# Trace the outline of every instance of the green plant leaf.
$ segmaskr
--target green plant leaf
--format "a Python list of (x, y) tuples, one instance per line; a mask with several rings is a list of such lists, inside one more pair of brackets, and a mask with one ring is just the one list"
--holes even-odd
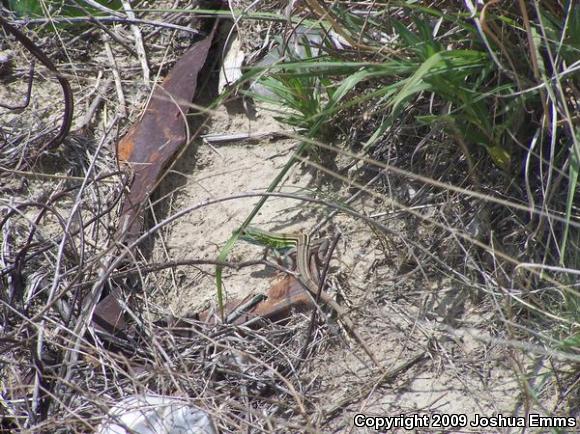
[(499, 167), (507, 171), (509, 169), (511, 162), (511, 155), (505, 149), (498, 145), (488, 146), (486, 148), (488, 153), (492, 159), (495, 164)]
[[(48, 14), (50, 16), (74, 17), (85, 16), (87, 11), (93, 16), (103, 15), (103, 12), (87, 3), (79, 2), (80, 7), (64, 0), (8, 0), (8, 8), (14, 12), (19, 16), (32, 18), (43, 17)], [(98, 3), (110, 9), (116, 10), (120, 9), (122, 5), (120, 0), (94, 0)]]
[(569, 233), (570, 224), (572, 213), (572, 209), (574, 202), (574, 198), (577, 190), (580, 161), (580, 149), (576, 149), (576, 143), (580, 142), (580, 129), (575, 130), (577, 141), (572, 143), (572, 148), (570, 154), (571, 163), (569, 167), (568, 193), (566, 203), (566, 222), (564, 226), (564, 231), (560, 246), (561, 253), (560, 260), (561, 265), (565, 266), (565, 255)]
[(405, 84), (391, 102), (392, 112), (396, 113), (402, 103), (417, 93), (431, 88), (430, 84), (426, 82), (425, 78), (432, 68), (437, 65), (442, 61), (442, 57), (438, 52), (425, 61), (415, 72), (412, 76), (405, 80)]

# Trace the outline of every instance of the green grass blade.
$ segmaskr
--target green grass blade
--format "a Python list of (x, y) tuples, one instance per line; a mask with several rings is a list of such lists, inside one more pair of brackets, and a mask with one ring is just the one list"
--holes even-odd
[[(566, 205), (566, 221), (561, 243), (561, 247), (560, 264), (564, 266), (565, 264), (565, 254), (569, 232), (569, 225), (571, 218), (572, 208), (574, 201), (574, 197), (576, 193), (578, 182), (578, 175), (580, 159), (580, 149), (576, 149), (575, 143), (570, 156), (571, 160), (569, 171), (568, 189)], [(576, 130), (576, 136), (580, 138), (580, 130)]]
[[(229, 254), (240, 237), (243, 230), (247, 228), (267, 200), (268, 196), (262, 196), (251, 212), (238, 229), (232, 235), (228, 240), (220, 252), (217, 260), (220, 262), (226, 261)], [(309, 142), (302, 142), (279, 173), (270, 184), (266, 192), (273, 192), (282, 180), (291, 167), (295, 164), (299, 157), (304, 155), (309, 147)], [(216, 279), (217, 299), (221, 317), (224, 318), (224, 304), (223, 281), (223, 267), (217, 264), (216, 269)]]

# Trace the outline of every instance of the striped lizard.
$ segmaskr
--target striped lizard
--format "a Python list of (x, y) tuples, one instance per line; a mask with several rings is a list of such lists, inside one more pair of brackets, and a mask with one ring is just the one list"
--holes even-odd
[(299, 276), (299, 281), (311, 295), (315, 299), (319, 296), (322, 302), (334, 310), (338, 318), (343, 324), (350, 335), (356, 340), (376, 366), (382, 369), (382, 366), (376, 358), (366, 343), (356, 330), (345, 309), (334, 300), (330, 295), (323, 291), (318, 291), (319, 286), (311, 271), (310, 262), (311, 253), (310, 250), (310, 241), (308, 235), (304, 234), (281, 234), (264, 231), (253, 227), (247, 227), (241, 231), (241, 239), (255, 244), (264, 245), (277, 250), (287, 250), (292, 247), (296, 247), (296, 266)]

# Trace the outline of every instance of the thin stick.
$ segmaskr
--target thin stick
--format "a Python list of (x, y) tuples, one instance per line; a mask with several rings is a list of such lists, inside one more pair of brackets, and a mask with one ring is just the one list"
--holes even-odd
[[(136, 50), (138, 54), (142, 69), (143, 73), (143, 79), (145, 84), (148, 85), (150, 84), (150, 72), (147, 60), (147, 57), (140, 29), (137, 25), (130, 25), (131, 29), (133, 33), (135, 40), (135, 44)], [(124, 9), (129, 19), (135, 19), (135, 15), (131, 7), (131, 6), (127, 0), (123, 0), (122, 3)]]
[(125, 99), (122, 86), (121, 79), (116, 61), (114, 57), (109, 43), (105, 41), (105, 50), (108, 58), (111, 64), (112, 73), (114, 78), (116, 91), (120, 106), (119, 113), (122, 118), (127, 118), (126, 103)]
[(148, 25), (175, 30), (187, 32), (196, 35), (202, 35), (203, 33), (197, 30), (179, 25), (151, 20), (118, 16), (106, 16), (98, 17), (89, 16), (85, 17), (68, 17), (42, 18), (26, 20), (15, 20), (14, 23), (18, 25), (42, 25), (50, 22), (53, 23), (98, 23), (139, 24)]

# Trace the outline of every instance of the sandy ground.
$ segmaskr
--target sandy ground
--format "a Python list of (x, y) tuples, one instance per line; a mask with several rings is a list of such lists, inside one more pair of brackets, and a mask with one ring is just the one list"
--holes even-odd
[[(385, 249), (376, 241), (376, 236), (367, 226), (352, 218), (339, 215), (324, 229), (343, 234), (333, 260), (331, 281), (361, 335), (387, 369), (403, 364), (415, 355), (425, 353), (424, 358), (383, 386), (366, 392), (364, 397), (336, 413), (329, 423), (339, 432), (353, 427), (354, 414), (386, 416), (438, 413), (491, 416), (498, 413), (507, 416), (518, 410), (519, 386), (512, 371), (513, 361), (505, 348), (477, 338), (487, 318), (485, 306), (479, 306), (464, 296), (466, 288), (457, 288), (442, 279), (411, 278), (403, 263), (404, 250), (395, 242)], [(172, 213), (209, 198), (223, 197), (242, 192), (263, 191), (288, 160), (296, 142), (286, 140), (265, 140), (255, 143), (230, 143), (214, 148), (204, 145), (185, 154), (175, 169), (174, 179), (181, 179), (170, 202)], [(154, 253), (158, 260), (194, 258), (215, 259), (221, 247), (252, 209), (256, 199), (237, 199), (201, 209), (178, 220), (166, 230)], [(377, 381), (381, 374), (369, 361), (358, 345), (342, 332), (334, 320), (329, 318), (326, 350), (313, 359), (312, 380), (319, 384), (318, 405), (329, 412), (341, 399), (352, 397), (353, 391)], [(174, 315), (188, 315), (210, 304), (216, 296), (213, 274), (181, 272), (172, 275), (168, 273), (158, 276), (160, 289), (156, 299), (161, 308)], [(292, 199), (271, 198), (253, 223), (257, 226), (274, 231), (308, 231), (328, 214), (328, 210), (298, 204)], [(260, 110), (253, 120), (242, 113), (230, 114), (223, 107), (213, 115), (209, 133), (251, 133), (283, 130), (266, 110)], [(226, 272), (225, 285), (228, 297), (238, 298), (267, 289), (274, 278), (272, 274), (259, 269)], [(320, 190), (321, 184), (314, 180), (312, 172), (297, 166), (284, 182), (281, 191), (294, 192)], [(262, 253), (260, 248), (239, 243), (230, 259), (258, 259)], [(361, 212), (381, 211), (371, 199), (364, 197), (354, 202), (354, 208)], [(475, 335), (456, 336), (446, 330), (458, 322), (465, 328), (479, 330)], [(389, 225), (395, 230), (403, 224), (394, 218)], [(176, 188), (175, 181), (169, 181), (161, 190)], [(486, 429), (467, 427), (460, 431), (482, 432)]]

